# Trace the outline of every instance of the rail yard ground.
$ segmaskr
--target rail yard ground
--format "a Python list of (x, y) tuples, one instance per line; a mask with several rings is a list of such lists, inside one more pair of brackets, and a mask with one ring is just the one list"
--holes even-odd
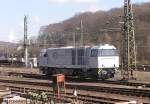
[[(9, 67), (0, 67), (0, 71), (1, 75), (6, 73), (7, 75), (7, 72), (22, 73), (36, 74), (40, 74), (40, 72), (38, 68), (31, 68), (33, 69), (29, 68), (23, 68), (11, 67), (13, 68)], [(136, 81), (140, 81), (143, 82), (141, 81), (146, 82), (150, 82), (150, 72), (145, 71), (147, 72), (143, 71), (137, 71), (133, 73), (135, 74), (134, 75), (136, 78), (135, 82)], [(121, 72), (119, 71), (115, 74), (115, 78), (112, 80), (120, 80), (121, 78)]]
[[(135, 71), (134, 73), (134, 77), (136, 77), (136, 80), (131, 80), (134, 81), (139, 82), (137, 81), (143, 82), (141, 81), (145, 82), (149, 82), (150, 84), (150, 72), (140, 71)], [(119, 80), (121, 78), (121, 74), (120, 71), (117, 73), (116, 74), (114, 80)]]
[(18, 67), (20, 68), (16, 67), (0, 67), (0, 72), (11, 72), (24, 73), (29, 73), (38, 74), (39, 72), (40, 71), (36, 68), (31, 68), (33, 69), (29, 68), (22, 68)]
[[(79, 99), (81, 96), (81, 99), (87, 101), (90, 99), (95, 103), (96, 101), (99, 102), (95, 104), (101, 104), (100, 102), (104, 101), (108, 103), (109, 104), (108, 102), (123, 101), (128, 101), (135, 100), (139, 102), (141, 102), (148, 103), (150, 94), (149, 91), (150, 91), (149, 87), (138, 89), (134, 86), (130, 86), (113, 84), (94, 83), (86, 83), (84, 82), (80, 83), (76, 83), (71, 82), (67, 83), (66, 82), (67, 90), (67, 94), (70, 94), (71, 96), (74, 87), (76, 86), (78, 89)], [(52, 81), (45, 80), (41, 80), (26, 78), (19, 79), (17, 78), (11, 77), (5, 78), (7, 77), (1, 77), (0, 79), (1, 85), (3, 85), (9, 87), (15, 93), (26, 92), (30, 90), (31, 91), (39, 90), (47, 92), (52, 93)], [(94, 103), (89, 103), (92, 104)], [(89, 99), (87, 99), (88, 97)], [(112, 104), (114, 103), (110, 103)]]
[[(74, 95), (73, 97), (72, 93), (75, 87), (78, 91), (78, 101), (83, 104), (114, 104), (117, 102), (122, 102), (135, 101), (139, 102), (136, 104), (145, 103), (143, 104), (148, 104), (150, 101), (150, 76), (150, 72), (137, 71), (136, 73), (137, 79), (126, 82), (123, 82), (119, 83), (118, 80), (120, 80), (120, 72), (116, 73), (115, 78), (107, 81), (93, 81), (89, 80), (89, 83), (87, 79), (78, 82), (77, 80), (67, 80), (66, 85), (66, 95), (63, 94), (62, 97), (63, 99), (67, 99), (68, 103), (71, 99), (75, 100)], [(53, 96), (52, 86), (52, 82), (51, 78), (46, 80), (41, 78), (42, 79), (30, 78), (25, 78), (22, 76), (20, 77), (9, 74), (7, 73), (19, 73), (18, 76), (21, 72), (22, 73), (31, 75), (43, 75), (39, 72), (38, 68), (34, 69), (28, 68), (18, 68), (12, 67), (14, 68), (8, 67), (0, 67), (0, 71), (1, 75), (0, 80), (0, 85), (3, 86), (9, 87), (12, 92), (16, 94), (18, 94), (22, 96), (27, 96), (29, 90), (33, 92), (40, 91), (45, 91), (49, 96), (51, 99)]]

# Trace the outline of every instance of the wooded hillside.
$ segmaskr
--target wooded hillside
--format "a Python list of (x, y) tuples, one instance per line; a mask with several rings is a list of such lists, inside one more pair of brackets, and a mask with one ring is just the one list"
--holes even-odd
[[(123, 21), (123, 7), (121, 8), (114, 8), (108, 11), (98, 11), (94, 13), (88, 12), (76, 14), (75, 16), (59, 23), (51, 24), (50, 25), (41, 27), (39, 34), (38, 41), (40, 44), (44, 44), (48, 47), (61, 46), (74, 45), (74, 40), (76, 40), (76, 45), (81, 45), (81, 34), (83, 34), (83, 44), (86, 45), (95, 45), (107, 43), (115, 45), (115, 46), (121, 50), (122, 44), (122, 29), (123, 24), (120, 23)], [(134, 16), (135, 34), (136, 38), (137, 56), (138, 61), (142, 64), (150, 64), (150, 1), (149, 3), (137, 4), (136, 3), (133, 7)]]

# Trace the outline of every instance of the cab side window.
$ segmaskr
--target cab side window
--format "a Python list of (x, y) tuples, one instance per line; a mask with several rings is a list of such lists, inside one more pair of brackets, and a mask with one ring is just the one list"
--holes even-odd
[(47, 57), (48, 56), (47, 52), (44, 52), (46, 53), (42, 56)]
[(91, 57), (97, 57), (98, 53), (98, 49), (92, 49), (91, 52)]

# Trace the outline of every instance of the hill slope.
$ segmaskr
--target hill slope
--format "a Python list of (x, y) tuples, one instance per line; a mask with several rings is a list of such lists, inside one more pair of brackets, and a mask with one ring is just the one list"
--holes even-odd
[[(122, 30), (121, 32), (122, 25), (119, 23), (123, 21), (123, 8), (114, 8), (108, 11), (99, 11), (94, 13), (88, 12), (80, 14), (78, 14), (73, 17), (61, 22), (62, 23), (51, 24), (47, 26), (45, 26), (41, 28), (38, 40), (42, 43), (44, 42), (43, 40), (47, 39), (47, 44), (54, 44), (50, 46), (56, 46), (57, 45), (62, 46), (69, 45), (73, 45), (74, 35), (78, 46), (81, 42), (81, 33), (83, 34), (83, 43), (84, 45), (97, 44), (107, 43), (112, 44), (116, 46), (121, 50), (122, 44)], [(133, 7), (134, 16), (135, 24), (134, 22), (135, 27), (135, 31), (137, 48), (137, 58), (140, 63), (145, 64), (150, 64), (150, 28), (149, 30), (150, 24), (150, 1), (149, 3), (137, 4), (139, 5), (135, 4)], [(83, 31), (81, 32), (81, 19), (82, 21)]]

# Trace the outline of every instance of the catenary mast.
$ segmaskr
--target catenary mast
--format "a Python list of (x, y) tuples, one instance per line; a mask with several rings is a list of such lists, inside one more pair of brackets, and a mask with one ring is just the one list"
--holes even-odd
[(27, 30), (27, 16), (24, 16), (24, 56), (25, 62), (25, 66), (28, 67), (28, 43)]
[(135, 77), (133, 73), (133, 70), (136, 70), (136, 56), (135, 41), (134, 25), (134, 24), (132, 8), (131, 0), (124, 0), (124, 28), (123, 28), (124, 30), (123, 35), (124, 39), (123, 44), (123, 55), (122, 59), (123, 65), (123, 79), (127, 80), (131, 78), (134, 78)]

